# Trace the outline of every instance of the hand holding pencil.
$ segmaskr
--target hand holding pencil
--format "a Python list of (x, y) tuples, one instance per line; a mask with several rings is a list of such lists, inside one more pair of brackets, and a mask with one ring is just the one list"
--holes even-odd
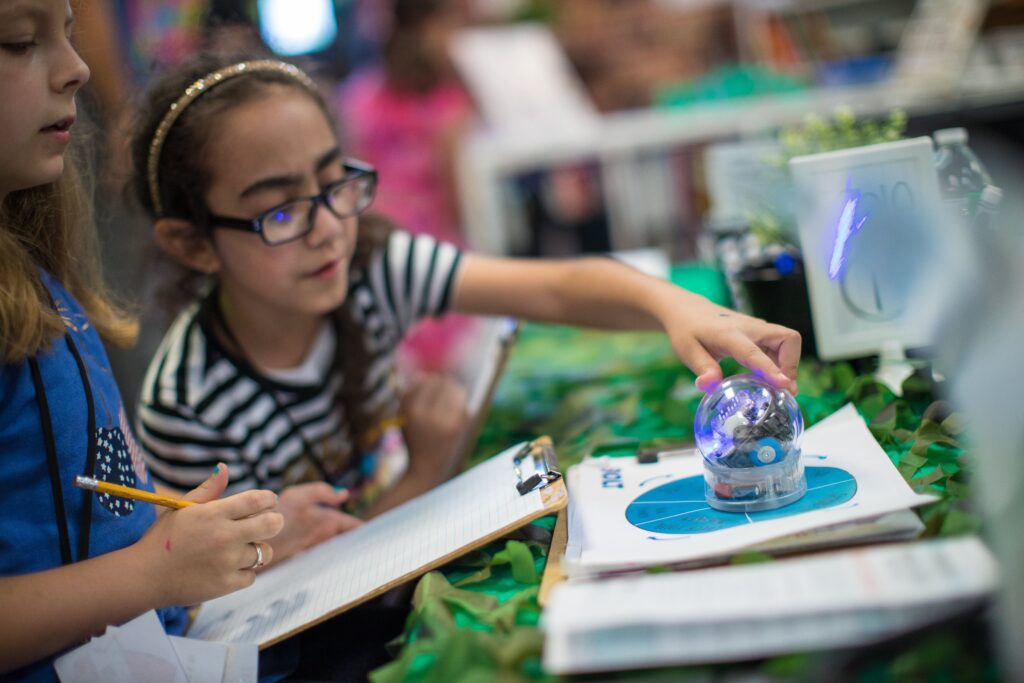
[(158, 606), (196, 604), (248, 586), (256, 579), (255, 570), (271, 561), (274, 550), (267, 541), (277, 535), (283, 525), (283, 517), (277, 510), (278, 498), (272, 491), (252, 490), (221, 498), (229, 479), (227, 468), (222, 462), (206, 481), (179, 499), (99, 481), (84, 481), (80, 484), (89, 489), (173, 508), (173, 512), (160, 515), (142, 538), (126, 550), (135, 556), (138, 570), (155, 592)]

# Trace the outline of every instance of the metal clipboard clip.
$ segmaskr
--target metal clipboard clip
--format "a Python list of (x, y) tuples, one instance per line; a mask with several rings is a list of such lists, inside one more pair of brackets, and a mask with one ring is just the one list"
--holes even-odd
[(542, 489), (561, 478), (562, 474), (559, 469), (552, 442), (549, 437), (542, 437), (525, 444), (513, 457), (513, 464), (518, 481), (515, 487), (522, 496), (535, 490)]

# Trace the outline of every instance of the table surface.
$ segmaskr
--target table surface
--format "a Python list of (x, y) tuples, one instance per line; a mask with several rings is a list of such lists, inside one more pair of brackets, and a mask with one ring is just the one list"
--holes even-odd
[[(470, 465), (522, 440), (548, 433), (553, 438), (563, 470), (590, 455), (633, 455), (638, 448), (664, 447), (692, 441), (693, 415), (702, 395), (693, 385), (694, 377), (673, 354), (663, 334), (598, 332), (548, 325), (527, 324), (513, 349)], [(371, 675), (372, 681), (553, 680), (539, 665), (543, 639), (537, 594), (554, 524), (553, 516), (530, 525), (508, 539), (494, 543), (422, 578), (416, 588), (412, 612), (395, 659)], [(969, 533), (980, 527), (965, 501), (970, 462), (961, 444), (962, 419), (934, 398), (935, 389), (921, 374), (906, 381), (902, 398), (872, 379), (868, 365), (804, 360), (800, 366), (798, 399), (807, 427), (852, 401), (896, 467), (914, 487), (941, 495), (940, 501), (919, 510), (929, 536)], [(629, 676), (664, 677), (673, 680), (728, 678), (740, 672), (756, 676), (799, 679), (842, 676), (846, 680), (999, 680), (985, 633), (988, 621), (976, 614), (874, 648), (855, 651), (792, 655), (739, 665), (716, 665), (613, 675), (616, 680)], [(672, 280), (720, 302), (727, 297), (724, 283), (716, 270), (691, 264), (673, 269)], [(728, 376), (742, 370), (728, 359), (722, 366)], [(768, 559), (743, 553), (734, 562)]]

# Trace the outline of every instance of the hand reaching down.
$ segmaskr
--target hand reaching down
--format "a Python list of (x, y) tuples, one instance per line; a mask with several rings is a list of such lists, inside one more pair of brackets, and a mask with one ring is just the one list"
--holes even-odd
[(799, 333), (791, 329), (724, 308), (706, 300), (693, 301), (665, 327), (678, 356), (697, 374), (696, 385), (703, 391), (711, 391), (723, 380), (718, 361), (726, 357), (730, 357), (773, 384), (795, 395), (798, 389), (796, 379), (801, 350), (801, 338)]

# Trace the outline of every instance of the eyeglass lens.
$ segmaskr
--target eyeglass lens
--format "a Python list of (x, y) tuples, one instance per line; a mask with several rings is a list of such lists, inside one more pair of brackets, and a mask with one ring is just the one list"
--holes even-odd
[[(317, 199), (301, 199), (276, 208), (262, 217), (262, 230), (264, 239), (271, 244), (292, 240), (310, 231), (315, 215)], [(326, 204), (336, 217), (345, 218), (357, 215), (369, 205), (373, 195), (373, 179), (369, 176), (358, 176), (339, 183), (328, 189), (324, 196)]]

